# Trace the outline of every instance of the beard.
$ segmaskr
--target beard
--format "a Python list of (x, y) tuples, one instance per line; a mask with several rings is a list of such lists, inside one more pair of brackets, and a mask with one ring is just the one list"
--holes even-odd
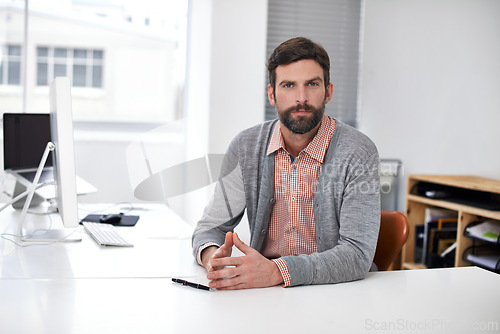
[[(294, 134), (304, 134), (310, 131), (315, 128), (318, 123), (322, 120), (324, 114), (325, 106), (325, 102), (321, 106), (317, 108), (309, 105), (307, 103), (299, 105), (287, 109), (283, 111), (281, 111), (276, 107), (277, 112), (280, 122)], [(294, 120), (292, 117), (292, 112), (301, 110), (305, 110), (311, 112), (311, 114), (307, 116), (300, 116)]]

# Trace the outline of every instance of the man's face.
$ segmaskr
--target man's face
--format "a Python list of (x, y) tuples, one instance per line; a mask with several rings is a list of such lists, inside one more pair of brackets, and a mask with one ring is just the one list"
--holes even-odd
[(272, 87), (268, 85), (268, 96), (272, 105), (275, 106), (280, 120), (291, 132), (298, 134), (303, 134), (313, 130), (321, 120), (323, 116), (326, 103), (330, 101), (333, 91), (333, 87), (330, 82), (325, 88), (323, 70), (319, 64), (314, 60), (307, 59), (291, 63), (287, 65), (281, 65), (276, 68), (276, 85), (274, 93)]

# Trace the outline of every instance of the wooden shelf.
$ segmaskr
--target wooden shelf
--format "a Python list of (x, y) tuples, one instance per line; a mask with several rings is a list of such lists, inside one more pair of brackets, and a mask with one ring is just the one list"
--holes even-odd
[(424, 264), (416, 263), (406, 263), (406, 262), (402, 264), (402, 268), (405, 269), (427, 269), (427, 268)]
[(415, 174), (410, 176), (412, 180), (416, 181), (420, 181), (456, 187), (460, 188), (465, 189), (489, 192), (493, 193), (500, 194), (500, 180), (497, 180), (479, 177), (467, 175), (439, 175)]
[(500, 220), (500, 211), (487, 210), (478, 206), (461, 204), (444, 199), (433, 199), (422, 196), (415, 190), (421, 182), (430, 185), (447, 186), (470, 191), (477, 191), (484, 195), (485, 193), (496, 200), (500, 200), (500, 180), (495, 180), (472, 176), (464, 175), (409, 175), (408, 178), (406, 200), (406, 213), (410, 227), (410, 232), (407, 242), (403, 247), (401, 259), (401, 267), (404, 269), (422, 269), (427, 267), (423, 264), (414, 262), (415, 238), (415, 229), (417, 225), (423, 225), (425, 222), (425, 211), (429, 208), (438, 208), (447, 209), (456, 212), (457, 218), (457, 233), (456, 237), (457, 245), (455, 259), (455, 266), (468, 266), (470, 264), (462, 259), (462, 255), (465, 250), (472, 245), (472, 240), (464, 235), (464, 230), (469, 223), (485, 218), (491, 219)]
[(438, 200), (426, 198), (421, 196), (408, 194), (407, 196), (407, 200), (418, 203), (420, 203), (435, 207), (443, 208), (455, 211), (463, 211), (468, 213), (473, 214), (487, 218), (500, 220), (500, 211), (494, 211), (466, 205), (456, 203), (443, 200)]

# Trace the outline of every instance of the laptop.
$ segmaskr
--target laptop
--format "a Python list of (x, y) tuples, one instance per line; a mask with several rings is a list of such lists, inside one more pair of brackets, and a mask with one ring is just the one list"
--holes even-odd
[[(5, 171), (15, 175), (25, 185), (29, 185), (33, 180), (47, 143), (51, 141), (50, 120), (50, 114), (18, 114), (4, 113), (3, 118), (4, 168)], [(54, 181), (52, 170), (53, 161), (51, 152), (46, 162), (42, 178), (41, 183)]]
[[(13, 197), (14, 197), (25, 191), (32, 183), (44, 152), (47, 144), (51, 139), (50, 118), (50, 114), (11, 113), (3, 113), (4, 171), (14, 176), (17, 181), (13, 191)], [(55, 197), (55, 190), (54, 186), (49, 186), (38, 189), (32, 201), (32, 206), (39, 204), (46, 199), (50, 199)], [(52, 151), (48, 157), (40, 178), (39, 183), (54, 183), (53, 162)], [(98, 189), (77, 176), (77, 190), (79, 194), (94, 192)], [(18, 200), (14, 206), (16, 208), (22, 207), (24, 200)]]

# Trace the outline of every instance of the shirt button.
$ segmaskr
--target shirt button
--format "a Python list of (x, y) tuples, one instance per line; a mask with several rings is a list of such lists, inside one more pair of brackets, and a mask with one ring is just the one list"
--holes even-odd
[(265, 234), (266, 232), (265, 228), (264, 230), (263, 228), (261, 231), (261, 234)]
[(297, 165), (293, 165), (292, 168), (292, 170), (297, 170)]
[(296, 229), (295, 225), (294, 227), (293, 225), (291, 228), (292, 231), (295, 231)]
[(292, 201), (295, 201), (296, 199), (295, 195), (294, 197), (293, 195), (291, 198)]

